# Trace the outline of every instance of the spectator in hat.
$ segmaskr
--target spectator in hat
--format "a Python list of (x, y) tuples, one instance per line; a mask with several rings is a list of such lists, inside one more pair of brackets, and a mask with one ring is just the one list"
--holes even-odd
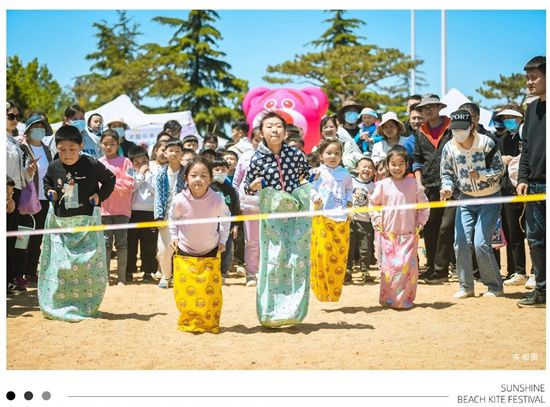
[[(441, 183), (440, 196), (442, 201), (450, 198), (454, 190), (458, 189), (459, 199), (475, 200), (481, 198), (491, 198), (500, 196), (499, 180), (505, 170), (498, 147), (491, 138), (478, 132), (470, 112), (463, 110), (457, 110), (450, 115), (452, 138), (443, 148), (441, 162)], [(455, 241), (454, 245), (460, 289), (454, 294), (454, 298), (461, 299), (475, 296), (472, 255), (472, 249), (475, 253), (481, 278), (488, 289), (483, 297), (498, 297), (503, 295), (503, 285), (498, 264), (494, 256), (491, 242), (497, 220), (500, 214), (501, 203), (492, 204), (462, 205), (457, 208), (455, 224)]]
[[(546, 193), (546, 57), (538, 56), (531, 59), (524, 67), (526, 74), (528, 91), (532, 95), (539, 97), (529, 104), (526, 111), (522, 137), (523, 142), (519, 166), (517, 195)], [(546, 231), (545, 226), (546, 201), (527, 202), (525, 214), (527, 237), (531, 259), (535, 272), (536, 286), (534, 292), (527, 298), (518, 301), (518, 307), (546, 307), (546, 258), (545, 239)]]
[[(440, 115), (440, 111), (447, 106), (440, 101), (438, 95), (429, 94), (424, 96), (416, 108), (420, 111), (424, 122), (415, 136), (413, 159), (413, 172), (418, 183), (424, 186), (427, 199), (432, 202), (440, 200), (439, 190), (441, 186), (440, 165), (442, 151), (445, 145), (452, 137), (449, 127), (451, 121), (448, 117)], [(427, 270), (419, 275), (419, 279), (429, 284), (439, 284), (448, 280), (449, 265), (453, 255), (455, 208), (450, 206), (445, 208), (432, 208), (428, 221), (424, 228), (424, 234), (427, 262)]]
[(359, 127), (360, 131), (354, 138), (355, 141), (363, 154), (368, 156), (371, 154), (373, 145), (384, 138), (376, 132), (377, 128), (376, 122), (378, 119), (378, 115), (376, 111), (369, 107), (364, 107), (361, 111), (359, 116), (361, 120), (361, 123)]
[(119, 144), (118, 155), (123, 156), (127, 158), (128, 156), (128, 152), (133, 148), (138, 146), (131, 141), (127, 140), (125, 137), (125, 131), (129, 130), (129, 126), (125, 123), (123, 118), (116, 118), (107, 123), (107, 127), (114, 130), (117, 134), (120, 140)]
[(350, 171), (354, 171), (356, 162), (364, 156), (354, 140), (354, 139), (359, 133), (359, 115), (364, 106), (361, 105), (351, 100), (347, 100), (337, 112), (337, 117), (339, 125), (337, 132), (338, 139), (343, 143), (343, 151), (342, 164)]
[[(30, 182), (34, 183), (39, 201), (41, 206), (41, 210), (32, 216), (28, 215), (20, 215), (19, 220), (19, 225), (43, 230), (49, 206), (49, 202), (44, 193), (43, 180), (50, 162), (53, 160), (54, 155), (49, 147), (45, 145), (42, 141), (46, 136), (51, 136), (53, 132), (46, 116), (40, 112), (35, 112), (29, 117), (25, 123), (24, 137), (21, 143), (21, 148), (23, 152), (23, 161), (25, 166), (33, 164), (37, 167)], [(16, 248), (16, 260), (20, 268), (21, 275), (17, 277), (19, 280), (18, 285), (24, 285), (28, 282), (37, 283), (37, 271), (43, 234), (30, 236), (26, 250)]]
[[(503, 203), (501, 212), (503, 231), (508, 243), (506, 248), (507, 262), (507, 275), (504, 282), (504, 286), (524, 285), (528, 282), (526, 270), (525, 238), (523, 221), (521, 220), (524, 210), (524, 203)], [(506, 196), (516, 196), (515, 186), (509, 176), (508, 167), (512, 160), (519, 162), (519, 157), (521, 150), (521, 141), (519, 129), (523, 119), (523, 112), (520, 106), (513, 104), (500, 107), (494, 117), (493, 123), (499, 122), (503, 128), (495, 134), (505, 169), (505, 174), (500, 180), (501, 195)], [(504, 125), (505, 119), (509, 130)], [(534, 283), (534, 273), (532, 281)]]
[(459, 106), (458, 110), (465, 110), (469, 112), (472, 117), (472, 121), (478, 133), (487, 135), (493, 139), (493, 141), (497, 142), (496, 136), (495, 138), (493, 134), (480, 123), (480, 109), (479, 105), (473, 102), (466, 102)]
[(491, 117), (490, 126), (494, 127), (495, 129), (495, 134), (497, 138), (501, 136), (506, 132), (506, 128), (504, 126), (502, 119), (502, 117), (497, 117), (498, 113), (504, 109), (501, 107), (497, 107), (493, 112)]
[(373, 147), (371, 158), (375, 165), (386, 158), (388, 151), (395, 145), (399, 145), (403, 146), (408, 138), (404, 136), (406, 131), (404, 125), (398, 118), (396, 112), (388, 112), (382, 115), (382, 119), (378, 127), (378, 134), (383, 137), (383, 140), (375, 144)]

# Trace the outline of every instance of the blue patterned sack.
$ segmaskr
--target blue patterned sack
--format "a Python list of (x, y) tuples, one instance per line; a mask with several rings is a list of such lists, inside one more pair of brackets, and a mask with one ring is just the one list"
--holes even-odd
[[(89, 317), (97, 316), (99, 307), (104, 296), (108, 282), (108, 272), (106, 260), (106, 248), (103, 232), (99, 231), (88, 232), (44, 235), (39, 271), (38, 290), (39, 307), (46, 318), (72, 322), (78, 322)], [(80, 215), (71, 217), (56, 217), (51, 204), (45, 223), (46, 229), (97, 225), (101, 225), (101, 215), (99, 207), (94, 208), (93, 216)]]
[[(259, 321), (263, 326), (276, 327), (299, 324), (305, 317), (308, 309), (310, 282), (310, 275), (311, 217), (298, 218), (262, 220), (260, 224), (260, 257), (257, 290), (257, 313)], [(307, 184), (294, 190), (291, 194), (270, 188), (263, 189), (260, 194), (260, 213), (270, 213), (291, 212), (303, 210), (309, 210), (309, 197), (311, 185)]]

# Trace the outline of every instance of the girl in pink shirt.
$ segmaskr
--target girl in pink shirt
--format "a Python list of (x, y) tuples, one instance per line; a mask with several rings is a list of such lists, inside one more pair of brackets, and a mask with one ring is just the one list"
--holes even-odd
[(169, 212), (169, 227), (171, 242), (175, 253), (173, 261), (174, 277), (174, 294), (177, 306), (180, 311), (179, 328), (181, 331), (218, 333), (222, 302), (221, 283), (221, 261), (220, 256), (223, 251), (230, 232), (230, 222), (218, 222), (202, 224), (174, 225), (174, 222), (180, 220), (225, 217), (231, 216), (230, 211), (221, 195), (215, 192), (209, 187), (213, 179), (211, 164), (202, 157), (197, 157), (187, 165), (183, 174), (188, 187), (174, 197)]
[[(380, 295), (379, 300), (381, 305), (388, 306), (397, 309), (411, 308), (415, 299), (418, 273), (418, 262), (417, 258), (418, 242), (418, 233), (427, 221), (429, 214), (429, 208), (421, 209), (405, 209), (391, 208), (399, 205), (420, 203), (428, 201), (424, 192), (418, 186), (414, 177), (408, 175), (410, 159), (405, 149), (399, 144), (390, 149), (385, 161), (390, 176), (377, 182), (369, 201), (370, 213), (373, 228), (379, 232), (379, 245), (381, 278)], [(372, 206), (384, 206), (383, 211)]]
[[(116, 176), (116, 182), (114, 190), (107, 200), (101, 203), (102, 224), (123, 224), (128, 223), (131, 215), (132, 194), (134, 189), (133, 166), (130, 160), (122, 156), (118, 156), (118, 148), (120, 143), (118, 134), (113, 129), (109, 129), (102, 133), (100, 140), (100, 146), (104, 155), (98, 160)], [(125, 285), (127, 280), (126, 276), (127, 260), (127, 229), (120, 230), (104, 231), (107, 251), (107, 262), (110, 262), (110, 258), (113, 244), (115, 245), (117, 256), (117, 265), (118, 285)]]

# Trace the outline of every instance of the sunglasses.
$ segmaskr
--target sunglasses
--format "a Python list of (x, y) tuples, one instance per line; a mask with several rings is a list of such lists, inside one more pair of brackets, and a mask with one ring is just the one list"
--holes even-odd
[(11, 113), (8, 113), (7, 115), (7, 119), (11, 121), (17, 120), (21, 117), (19, 115)]

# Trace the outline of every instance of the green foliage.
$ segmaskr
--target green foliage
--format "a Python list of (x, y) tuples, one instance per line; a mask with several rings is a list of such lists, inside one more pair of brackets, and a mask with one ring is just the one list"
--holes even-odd
[(319, 52), (315, 52), (299, 55), (292, 60), (267, 68), (268, 73), (276, 73), (285, 76), (279, 77), (265, 76), (264, 80), (273, 83), (301, 83), (321, 87), (329, 98), (331, 111), (335, 111), (346, 99), (353, 99), (377, 109), (403, 105), (406, 97), (409, 70), (421, 64), (421, 60), (413, 61), (399, 50), (391, 48), (383, 48), (373, 45), (359, 45), (355, 46), (339, 46)]
[(318, 40), (311, 41), (311, 44), (317, 47), (321, 47), (325, 49), (340, 46), (360, 45), (360, 39), (366, 39), (365, 37), (357, 36), (353, 31), (365, 24), (362, 20), (356, 19), (347, 19), (342, 16), (347, 12), (343, 10), (328, 10), (325, 12), (334, 12), (334, 17), (322, 21), (331, 24), (329, 28), (324, 32)]
[(40, 65), (36, 57), (25, 66), (17, 55), (8, 58), (7, 70), (6, 74), (7, 84), (6, 95), (8, 100), (12, 101), (20, 107), (24, 118), (34, 111), (39, 111), (45, 113), (51, 123), (61, 119), (63, 110), (67, 105), (71, 103), (72, 99), (61, 87), (58, 82), (54, 80), (46, 65)]
[(135, 104), (139, 106), (146, 86), (146, 60), (141, 57), (136, 39), (140, 34), (138, 24), (132, 24), (125, 11), (118, 11), (118, 22), (114, 25), (104, 20), (92, 26), (99, 31), (94, 35), (98, 38), (97, 51), (87, 54), (86, 59), (93, 62), (90, 68), (91, 73), (77, 77), (73, 89), (78, 102), (84, 109), (89, 110), (106, 103), (123, 94), (127, 94)]
[(191, 110), (193, 117), (198, 129), (201, 133), (221, 128), (226, 124), (241, 116), (240, 105), (248, 86), (246, 81), (239, 79), (230, 73), (231, 66), (222, 59), (227, 55), (216, 48), (219, 42), (223, 39), (220, 32), (211, 24), (220, 17), (214, 10), (191, 10), (186, 20), (159, 16), (152, 20), (176, 29), (167, 47), (149, 43), (144, 46), (146, 52), (144, 57), (149, 68), (148, 74), (150, 85), (148, 89), (148, 96), (167, 99), (167, 110)]
[[(499, 80), (488, 80), (483, 82), (483, 84), (486, 88), (481, 87), (475, 90), (487, 99), (493, 99), (506, 100), (506, 103), (513, 103), (520, 104), (526, 95), (526, 91), (525, 78), (523, 74), (518, 73), (508, 76), (499, 74)], [(493, 108), (499, 105), (503, 103), (496, 103)]]
[[(330, 10), (335, 16), (323, 21), (331, 24), (319, 39), (310, 42), (317, 47), (322, 47), (321, 51), (297, 55), (291, 60), (275, 65), (268, 66), (267, 72), (279, 76), (264, 76), (264, 80), (272, 84), (299, 83), (321, 87), (329, 98), (331, 112), (335, 112), (346, 99), (352, 99), (375, 109), (392, 110), (400, 114), (406, 111), (405, 104), (410, 82), (410, 70), (422, 64), (422, 60), (411, 60), (409, 56), (396, 49), (380, 47), (362, 42), (365, 37), (356, 35), (354, 31), (365, 24), (362, 20), (343, 18), (345, 11), (339, 10)], [(417, 71), (417, 84), (422, 85), (424, 81), (421, 76), (421, 72)]]

